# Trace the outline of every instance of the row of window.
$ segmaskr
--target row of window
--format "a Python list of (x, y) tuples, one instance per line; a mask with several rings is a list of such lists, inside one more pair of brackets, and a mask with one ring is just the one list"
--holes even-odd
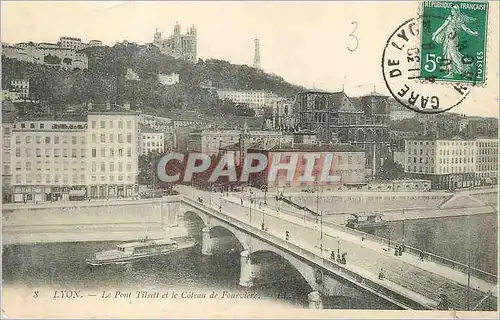
[(42, 174), (32, 175), (34, 174), (29, 174), (24, 176), (24, 180), (22, 175), (15, 175), (15, 183), (18, 184), (24, 183), (28, 184), (35, 183), (40, 184), (45, 183), (49, 184), (51, 183), (76, 184), (81, 183), (85, 183), (85, 175), (81, 175), (75, 174), (71, 176), (71, 180), (70, 181), (69, 176), (65, 175), (61, 177), (60, 175), (54, 175), (46, 174), (43, 180)]
[[(63, 171), (67, 171), (70, 165), (70, 164), (66, 161), (62, 163), (62, 167), (59, 163), (55, 163), (45, 162), (45, 171), (51, 171), (51, 168), (54, 167), (54, 171), (60, 171), (61, 168)], [(77, 168), (78, 164), (75, 160), (71, 165), (72, 165), (72, 170), (75, 171), (77, 170), (86, 171), (86, 163), (84, 162), (81, 163), (79, 169), (78, 166)], [(37, 172), (42, 170), (42, 165), (41, 161), (37, 161), (34, 168)], [(27, 171), (31, 171), (33, 167), (31, 162), (27, 161), (29, 162), (25, 162), (25, 170)], [(16, 171), (21, 171), (22, 169), (22, 162), (18, 161), (15, 166), (16, 167)]]
[[(108, 181), (112, 182), (116, 181), (121, 182), (124, 181), (124, 177), (125, 176), (121, 175), (116, 176), (116, 180), (114, 175), (109, 175), (109, 179)], [(101, 182), (106, 182), (106, 177), (108, 176), (103, 175), (99, 176), (99, 179), (96, 178), (98, 177), (94, 175), (92, 176), (91, 177), (91, 181), (94, 182), (98, 181), (99, 180)], [(134, 179), (132, 175), (127, 175), (126, 178), (127, 181), (130, 182)]]
[[(498, 146), (498, 142), (484, 142), (466, 141), (438, 141), (437, 144), (439, 146), (469, 146), (488, 147), (496, 147)], [(411, 145), (433, 145), (436, 143), (433, 141), (406, 141)]]
[[(99, 149), (99, 153), (100, 157), (106, 157), (107, 155), (110, 157), (114, 157), (115, 155), (119, 157), (123, 157), (124, 153), (124, 152), (123, 148), (119, 148), (115, 149), (113, 148), (109, 148), (108, 152), (106, 152), (106, 148), (103, 147)], [(91, 152), (91, 157), (96, 159), (97, 155), (97, 149), (92, 147)], [(132, 155), (132, 148), (128, 147), (126, 151), (127, 151), (127, 157), (131, 157)]]
[(499, 166), (491, 164), (486, 164), (488, 165), (480, 165), (476, 167), (478, 167), (478, 171), (497, 171)]
[(496, 154), (498, 153), (498, 149), (479, 149), (478, 152), (478, 154), (484, 155), (487, 154)]
[[(420, 157), (418, 163), (423, 163), (428, 164), (429, 162), (429, 157), (425, 157), (425, 158)], [(413, 163), (417, 163), (417, 157), (413, 157)], [(408, 157), (408, 163), (411, 163), (412, 161), (412, 157)], [(430, 163), (433, 164), (434, 164), (434, 158), (430, 158)]]
[(163, 152), (163, 148), (147, 148), (143, 149), (142, 155), (143, 154), (148, 154), (148, 153), (157, 151), (158, 152)]
[(146, 145), (148, 147), (152, 146), (154, 147), (156, 146), (161, 147), (163, 145), (163, 141), (157, 141), (159, 142), (152, 141), (154, 142), (147, 142)]
[[(106, 172), (106, 168), (107, 166), (109, 170), (109, 172), (114, 172), (116, 167), (118, 173), (123, 171), (123, 163), (121, 162), (116, 163), (112, 162), (108, 163), (108, 167), (105, 162), (101, 162), (99, 166), (101, 172)], [(126, 171), (128, 172), (132, 172), (132, 162), (131, 164), (130, 162), (126, 164)], [(92, 172), (97, 172), (97, 163), (93, 162), (91, 165)]]
[(440, 164), (447, 164), (452, 163), (450, 164), (465, 163), (474, 163), (474, 158), (472, 158), (466, 157), (465, 159), (464, 157), (462, 162), (462, 159), (462, 158), (440, 158)]
[[(113, 134), (109, 134), (108, 138), (108, 142), (110, 143), (114, 143), (115, 142), (115, 135)], [(102, 133), (100, 136), (99, 142), (102, 143), (106, 143), (106, 134)], [(119, 143), (124, 143), (123, 134), (119, 134), (117, 135), (117, 139), (116, 141)], [(126, 137), (126, 141), (127, 143), (131, 143), (132, 141), (132, 136), (131, 134), (127, 134)], [(97, 143), (97, 138), (96, 134), (92, 134), (92, 143)]]
[(474, 171), (472, 166), (468, 166), (462, 167), (458, 166), (460, 167), (440, 167), (439, 173), (457, 173), (468, 172), (472, 172)]
[[(410, 172), (430, 173), (434, 173), (434, 169), (431, 165), (430, 169), (429, 167), (425, 167), (419, 166), (417, 172), (417, 166), (410, 167), (412, 166), (408, 165), (407, 167), (407, 171)], [(412, 170), (413, 167), (413, 172)]]
[[(417, 154), (423, 155), (424, 153), (424, 149), (411, 149), (409, 147), (408, 152), (408, 154), (411, 155), (413, 150), (413, 155), (419, 155)], [(430, 151), (429, 153), (429, 149), (425, 149), (425, 155), (430, 155), (428, 154), (434, 155), (434, 149), (430, 149)]]
[(163, 135), (158, 135), (148, 136), (150, 135), (146, 136), (144, 134), (142, 138), (145, 139), (152, 139), (163, 140)]
[(495, 178), (496, 180), (497, 176), (496, 173), (487, 172), (485, 173), (476, 173), (476, 178), (489, 178), (487, 177)]
[[(117, 121), (109, 120), (110, 121), (101, 120), (100, 122), (99, 120), (99, 125), (100, 129), (104, 129), (108, 128), (109, 129), (113, 129), (114, 127), (114, 123)], [(122, 120), (118, 121), (117, 126), (118, 129), (123, 129), (123, 126), (124, 124)], [(127, 129), (132, 129), (132, 121), (127, 121), (126, 124)], [(92, 129), (96, 129), (97, 127), (97, 121), (92, 121), (91, 124)], [(107, 125), (106, 127), (106, 123), (107, 121)]]
[[(19, 175), (15, 175), (15, 184), (23, 184), (21, 183), (29, 184), (58, 184), (58, 183), (75, 185), (76, 184), (82, 183), (82, 184), (86, 183), (86, 179), (85, 175), (81, 175), (75, 174), (71, 176), (63, 175), (65, 176), (47, 174), (43, 176), (42, 174), (30, 174), (25, 176)], [(110, 182), (116, 181), (120, 182), (124, 181), (124, 175), (111, 175), (107, 176), (103, 175), (99, 177), (100, 182), (105, 182), (107, 177)], [(134, 178), (131, 174), (126, 176), (126, 181), (131, 182)], [(96, 175), (91, 176), (91, 181), (94, 182), (98, 180)]]
[(439, 155), (474, 155), (474, 149), (459, 149), (457, 150), (453, 149), (450, 151), (451, 150), (446, 150), (440, 149)]
[[(39, 158), (44, 156), (47, 157), (52, 157), (56, 158), (60, 157), (67, 158), (69, 155), (69, 149), (62, 149), (62, 154), (60, 149), (57, 148), (52, 150), (51, 148), (45, 148), (43, 153), (41, 148), (37, 148), (33, 150), (28, 148), (24, 150), (24, 157), (30, 157), (35, 156)], [(74, 158), (80, 157), (83, 158), (86, 156), (86, 149), (84, 148), (80, 149), (80, 151), (78, 154), (78, 149), (74, 148), (71, 151), (71, 157)], [(19, 157), (23, 156), (22, 148), (15, 148), (15, 157)]]
[[(41, 144), (42, 142), (46, 144), (59, 144), (61, 140), (61, 136), (53, 136), (55, 137), (48, 136), (44, 137), (40, 136), (36, 136), (34, 140), (32, 136), (25, 136), (24, 141), (27, 144), (29, 144), (33, 142), (33, 141), (37, 144)], [(80, 138), (76, 136), (72, 136), (71, 139), (71, 144), (76, 145), (80, 139), (80, 145), (81, 144), (85, 144), (85, 140), (86, 140), (84, 136), (80, 136)], [(64, 144), (68, 144), (68, 136), (62, 136), (62, 143)], [(22, 136), (16, 136), (16, 144), (21, 144), (22, 140)]]
[(493, 156), (495, 157), (478, 157), (477, 160), (478, 163), (491, 162), (498, 163), (498, 159), (497, 156)]
[(498, 148), (498, 142), (479, 142), (477, 143), (478, 147), (491, 147)]

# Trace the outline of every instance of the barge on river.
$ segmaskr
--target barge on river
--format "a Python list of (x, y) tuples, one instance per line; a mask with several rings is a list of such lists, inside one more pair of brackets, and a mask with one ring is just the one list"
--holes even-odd
[(387, 222), (382, 219), (382, 215), (378, 213), (373, 213), (363, 214), (357, 213), (359, 214), (350, 214), (354, 217), (347, 220), (346, 225), (347, 227), (360, 230), (372, 229), (379, 228), (383, 228), (388, 226)]
[(88, 265), (93, 266), (98, 266), (114, 264), (122, 264), (153, 257), (161, 256), (184, 249), (190, 248), (196, 245), (195, 239), (187, 237), (174, 240), (169, 238), (166, 239), (144, 240), (137, 242), (124, 243), (117, 245), (116, 249), (102, 251), (95, 253), (94, 257), (85, 260)]

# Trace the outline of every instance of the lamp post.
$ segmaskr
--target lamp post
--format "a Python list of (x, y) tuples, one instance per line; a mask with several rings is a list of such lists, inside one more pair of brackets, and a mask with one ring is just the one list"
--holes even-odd
[(388, 251), (390, 251), (391, 236), (391, 232), (389, 229), (388, 242)]
[(319, 186), (316, 190), (316, 223), (318, 223), (319, 206)]
[(195, 194), (194, 181), (194, 177), (192, 174), (191, 179), (191, 185), (193, 193), (193, 199), (195, 198)]
[(471, 236), (470, 219), (470, 215), (467, 215), (467, 219), (468, 237), (468, 260), (467, 281), (466, 302), (467, 309), (469, 312), (470, 308), (470, 291), (471, 271), (471, 253), (472, 249), (471, 242)]
[(340, 255), (340, 240), (338, 237), (338, 247), (337, 245), (338, 248), (337, 257), (341, 256)]
[(267, 185), (266, 185), (264, 191), (265, 200), (264, 198), (264, 204), (267, 205)]
[(249, 204), (249, 217), (250, 227), (252, 224), (252, 192), (250, 189)]
[[(402, 224), (402, 250), (404, 253), (405, 247), (405, 219), (403, 219)], [(404, 207), (403, 209), (403, 215), (404, 213)]]
[[(323, 221), (322, 214), (321, 212), (320, 219), (320, 243), (321, 257), (323, 254), (323, 238), (322, 223)], [(317, 210), (317, 215), (320, 214), (319, 210), (318, 212)]]

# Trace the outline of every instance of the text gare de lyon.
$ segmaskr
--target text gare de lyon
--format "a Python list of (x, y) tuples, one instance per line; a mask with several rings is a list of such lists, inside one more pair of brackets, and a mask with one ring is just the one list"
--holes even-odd
[[(421, 58), (419, 55), (420, 51), (419, 48), (404, 48), (407, 44), (411, 43), (413, 39), (419, 36), (420, 32), (417, 22), (411, 22), (406, 26), (397, 31), (391, 41), (390, 46), (396, 49), (396, 52), (407, 52), (403, 55), (405, 61), (400, 61), (399, 57), (387, 58), (384, 64), (386, 63), (389, 71), (388, 73), (390, 78), (397, 78), (406, 75), (409, 81), (417, 79), (426, 80), (433, 82), (434, 78), (423, 79), (418, 76), (415, 76), (412, 72), (420, 70), (416, 67), (412, 67), (412, 64), (419, 63)], [(440, 105), (439, 97), (435, 95), (430, 96), (422, 94), (412, 89), (408, 84), (404, 83), (396, 93), (398, 97), (408, 99), (408, 104), (413, 106), (417, 105), (422, 109), (429, 107), (433, 109), (439, 109)], [(468, 87), (463, 84), (457, 83), (453, 85), (455, 90), (460, 96), (464, 96), (467, 92)], [(442, 60), (433, 63), (441, 63), (440, 67), (444, 66), (448, 62), (440, 57), (437, 58)], [(405, 71), (401, 71), (405, 67), (409, 67), (408, 71), (412, 75), (407, 76)]]
[[(340, 181), (340, 176), (336, 175), (331, 175), (332, 168), (334, 164), (334, 155), (331, 153), (310, 153), (300, 155), (301, 160), (299, 163), (299, 154), (294, 154), (284, 155), (290, 159), (286, 162), (282, 162), (284, 154), (274, 154), (268, 158), (265, 154), (257, 153), (249, 153), (243, 156), (240, 176), (237, 175), (237, 162), (233, 154), (224, 154), (218, 161), (210, 176), (209, 181), (214, 182), (222, 177), (226, 177), (231, 182), (248, 182), (250, 174), (255, 173), (260, 173), (267, 170), (267, 182), (274, 182), (278, 175), (278, 171), (283, 170), (287, 172), (286, 177), (286, 181), (333, 183)], [(181, 181), (188, 182), (193, 178), (193, 174), (206, 172), (210, 168), (212, 161), (208, 155), (199, 153), (192, 153), (187, 156), (187, 162), (184, 154), (178, 153), (168, 153), (161, 158), (157, 167), (157, 174), (159, 179), (164, 182), (177, 182)], [(184, 163), (182, 178), (180, 171), (173, 174), (168, 174), (174, 166), (173, 161)]]

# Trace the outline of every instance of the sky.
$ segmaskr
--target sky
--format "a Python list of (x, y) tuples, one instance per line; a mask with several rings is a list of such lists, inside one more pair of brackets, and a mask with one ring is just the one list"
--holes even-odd
[[(414, 1), (386, 2), (256, 2), (145, 2), (16, 2), (2, 1), (2, 42), (11, 43), (30, 41), (37, 42), (57, 42), (60, 36), (80, 37), (85, 42), (94, 39), (102, 40), (106, 46), (126, 40), (140, 44), (152, 42), (154, 30), (158, 28), (164, 38), (169, 37), (176, 22), (180, 23), (183, 34), (192, 23), (196, 26), (198, 34), (198, 54), (201, 59), (212, 58), (226, 60), (232, 63), (253, 65), (254, 39), (259, 37), (262, 68), (267, 72), (279, 75), (289, 82), (303, 86), (331, 91), (340, 91), (343, 87), (347, 94), (355, 96), (373, 92), (389, 94), (382, 77), (381, 58), (384, 45), (393, 31), (405, 21), (418, 15), (419, 3)], [(451, 111), (469, 115), (498, 117), (499, 57), (499, 20), (490, 18), (489, 25), (486, 86), (474, 88), (468, 98)], [(490, 17), (496, 16), (499, 9), (498, 2), (490, 2)], [(357, 40), (350, 34), (354, 31)]]

